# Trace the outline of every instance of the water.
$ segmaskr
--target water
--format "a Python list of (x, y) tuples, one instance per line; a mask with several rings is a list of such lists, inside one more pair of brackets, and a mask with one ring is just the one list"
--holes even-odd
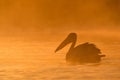
[(120, 49), (119, 49), (120, 47), (119, 42), (105, 43), (107, 42), (96, 42), (99, 47), (101, 48), (103, 53), (107, 55), (105, 59), (104, 57), (103, 59), (100, 63), (94, 64), (90, 64), (72, 65), (66, 64), (65, 59), (64, 60), (66, 49), (57, 53), (54, 53), (55, 48), (58, 46), (59, 42), (18, 42), (20, 41), (16, 42), (1, 43), (0, 51), (1, 55), (0, 60), (1, 58), (0, 65), (0, 80), (119, 80), (120, 78), (120, 53), (119, 55)]

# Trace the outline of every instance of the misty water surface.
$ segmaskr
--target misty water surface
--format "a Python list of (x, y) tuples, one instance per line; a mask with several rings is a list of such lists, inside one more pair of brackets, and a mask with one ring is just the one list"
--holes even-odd
[[(57, 40), (49, 41), (27, 40), (21, 40), (17, 38), (12, 39), (12, 38), (9, 37), (9, 41), (5, 41), (5, 40), (1, 42), (1, 46), (0, 54), (1, 52), (0, 60), (1, 58), (0, 65), (0, 79), (3, 80), (119, 80), (120, 78), (120, 68), (119, 70), (120, 65), (119, 64), (120, 60), (120, 56), (119, 51), (120, 53), (119, 47), (120, 49), (119, 41), (113, 40), (112, 38), (108, 38), (108, 40), (104, 39), (104, 37), (101, 37), (101, 40), (94, 39), (95, 36), (91, 36), (91, 38), (87, 39), (88, 38), (81, 39), (83, 38), (78, 37), (78, 43), (76, 44), (86, 42), (87, 40), (94, 43), (101, 49), (103, 54), (107, 55), (105, 56), (107, 57), (103, 58), (101, 62), (96, 64), (88, 64), (74, 65), (70, 65), (65, 62), (65, 55), (70, 45), (61, 51), (57, 53), (54, 53), (54, 51), (58, 45), (63, 39), (56, 41)], [(58, 37), (54, 37), (54, 39), (56, 38)]]

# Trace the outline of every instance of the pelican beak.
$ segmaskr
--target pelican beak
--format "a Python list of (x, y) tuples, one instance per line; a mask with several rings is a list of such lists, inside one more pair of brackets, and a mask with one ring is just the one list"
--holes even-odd
[(75, 34), (77, 33), (70, 33), (66, 39), (59, 45), (55, 51), (56, 52), (63, 48), (64, 47), (68, 44), (72, 42), (76, 42), (77, 35)]
[(57, 48), (55, 51), (56, 52), (60, 50), (66, 46), (68, 44), (72, 42), (70, 38), (71, 37), (67, 37)]

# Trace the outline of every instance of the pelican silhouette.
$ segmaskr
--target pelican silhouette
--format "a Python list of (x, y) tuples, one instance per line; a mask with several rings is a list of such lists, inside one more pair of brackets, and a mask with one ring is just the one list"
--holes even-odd
[(88, 63), (97, 63), (101, 61), (101, 57), (104, 57), (106, 55), (102, 55), (100, 49), (97, 48), (95, 44), (89, 43), (87, 42), (79, 45), (75, 47), (75, 42), (76, 44), (77, 37), (76, 33), (70, 33), (66, 39), (59, 45), (55, 51), (56, 53), (58, 51), (67, 45), (67, 44), (72, 43), (70, 48), (66, 55), (66, 61), (73, 64)]

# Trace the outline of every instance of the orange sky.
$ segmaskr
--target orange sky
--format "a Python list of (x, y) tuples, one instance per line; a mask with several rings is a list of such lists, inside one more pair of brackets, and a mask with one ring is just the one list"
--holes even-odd
[(89, 29), (96, 29), (100, 28), (105, 29), (113, 29), (113, 28), (117, 30), (119, 27), (120, 17), (120, 5), (119, 7), (120, 1), (118, 0), (11, 0), (0, 0), (0, 27), (1, 33), (8, 32), (13, 32), (15, 31), (16, 33), (30, 31), (36, 31), (41, 32), (45, 31), (46, 32), (53, 31), (57, 32), (57, 30), (62, 30), (66, 31), (67, 30), (71, 30), (76, 29), (74, 30)]

